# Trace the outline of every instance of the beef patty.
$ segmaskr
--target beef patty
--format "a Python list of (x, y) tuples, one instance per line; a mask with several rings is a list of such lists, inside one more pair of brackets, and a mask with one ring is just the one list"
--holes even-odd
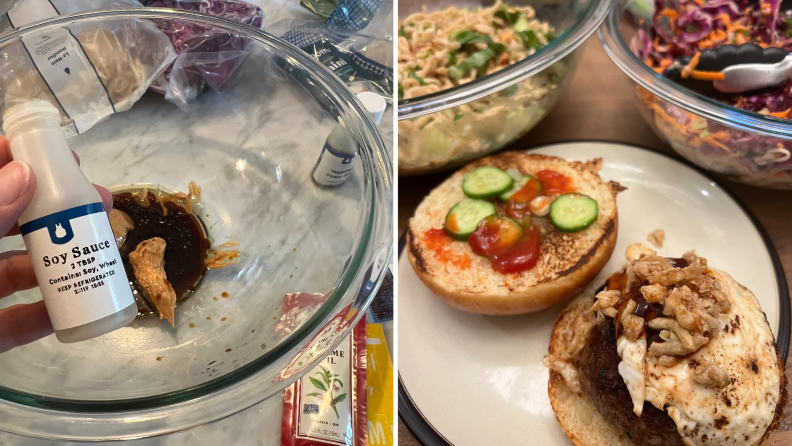
[(648, 402), (644, 402), (642, 416), (638, 417), (633, 411), (633, 403), (627, 387), (618, 371), (618, 365), (621, 360), (617, 352), (617, 337), (612, 321), (608, 320), (596, 325), (592, 330), (580, 357), (579, 380), (586, 394), (591, 398), (600, 414), (607, 420), (627, 433), (635, 444), (641, 446), (684, 446), (675, 424), (666, 411), (658, 409)]

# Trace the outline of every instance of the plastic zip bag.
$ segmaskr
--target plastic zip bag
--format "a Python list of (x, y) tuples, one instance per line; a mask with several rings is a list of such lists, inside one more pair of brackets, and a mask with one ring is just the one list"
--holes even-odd
[[(175, 59), (176, 55), (167, 37), (150, 21), (131, 19), (115, 19), (99, 23), (85, 23), (43, 32), (11, 42), (0, 49), (0, 113), (19, 103), (37, 99), (49, 100), (61, 113), (64, 129), (68, 136), (84, 132), (103, 119), (114, 113), (128, 110), (141, 97), (152, 81)], [(135, 0), (23, 0), (18, 2), (0, 18), (0, 32), (6, 32), (24, 25), (60, 15), (94, 9), (141, 7)]]
[[(177, 20), (155, 20), (160, 30), (168, 36), (172, 43), (178, 56), (172, 67), (168, 68), (150, 87), (154, 90), (164, 94), (166, 98), (183, 109), (188, 109), (198, 95), (209, 88), (217, 92), (223, 91), (248, 54), (247, 49), (248, 39), (223, 31)], [(263, 24), (263, 12), (260, 8), (244, 1), (232, 0), (149, 0), (145, 4), (150, 7), (163, 7), (196, 12), (221, 17), (258, 28)]]
[(371, 91), (379, 94), (391, 104), (393, 99), (393, 69), (392, 65), (393, 47), (392, 23), (393, 5), (392, 0), (341, 0), (326, 19), (322, 22), (335, 0), (324, 2), (315, 0), (309, 1), (304, 0), (300, 3), (309, 10), (315, 13), (316, 20), (303, 22), (299, 20), (285, 19), (271, 26), (274, 31), (285, 26), (290, 29), (284, 34), (283, 38), (313, 56), (342, 79), (353, 92)]

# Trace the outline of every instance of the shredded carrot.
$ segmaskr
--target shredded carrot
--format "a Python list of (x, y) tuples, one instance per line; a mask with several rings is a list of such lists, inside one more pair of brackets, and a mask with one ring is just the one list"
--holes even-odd
[(744, 35), (740, 33), (737, 33), (735, 37), (735, 41), (736, 45), (741, 45), (747, 42)]
[(672, 63), (673, 62), (669, 59), (664, 59), (660, 61), (660, 68), (664, 69), (669, 67)]
[(778, 118), (787, 118), (791, 109), (789, 109), (782, 111), (778, 112), (770, 113), (770, 117), (771, 116)]
[(715, 147), (718, 147), (722, 149), (727, 152), (731, 152), (730, 148), (724, 145), (710, 136), (706, 136), (708, 137), (703, 138), (704, 141), (711, 145)]
[(668, 17), (670, 24), (671, 29), (672, 31), (676, 29), (676, 25), (675, 24), (676, 20), (681, 16), (678, 12), (668, 8), (665, 8), (664, 10), (660, 12), (659, 16), (663, 16)]
[(663, 74), (664, 70), (664, 68), (662, 67), (656, 67), (652, 69), (659, 74)]
[(761, 14), (766, 17), (771, 15), (772, 11), (770, 4), (766, 3), (761, 3)]
[(728, 141), (732, 138), (728, 130), (720, 130), (722, 131), (715, 132), (710, 134), (710, 136), (717, 140), (722, 141)]
[(721, 80), (725, 78), (725, 75), (721, 72), (701, 71), (697, 71), (695, 70), (691, 72), (691, 76), (695, 79), (708, 81)]
[(695, 69), (699, 62), (700, 58), (700, 53), (696, 53), (693, 57), (688, 65), (683, 69), (681, 73), (681, 77), (685, 79), (688, 78)]
[(727, 29), (732, 25), (730, 17), (728, 14), (723, 13), (717, 16), (716, 19), (719, 19)]
[(706, 3), (702, 0), (694, 0), (694, 2), (700, 6), (702, 6)]

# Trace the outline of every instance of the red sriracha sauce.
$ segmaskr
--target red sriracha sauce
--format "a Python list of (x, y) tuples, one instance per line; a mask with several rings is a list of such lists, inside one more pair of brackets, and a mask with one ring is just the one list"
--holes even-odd
[(496, 215), (485, 218), (470, 236), (468, 242), (475, 253), (489, 258), (495, 270), (502, 273), (513, 273), (528, 270), (534, 267), (538, 260), (540, 251), (541, 237), (538, 229), (533, 225), (523, 229), (519, 223), (511, 219)]
[(544, 170), (537, 173), (536, 176), (541, 182), (544, 188), (543, 192), (548, 195), (569, 193), (578, 191), (573, 184), (571, 179), (557, 172), (549, 170)]
[(523, 217), (530, 214), (529, 205), (530, 201), (540, 194), (542, 190), (542, 184), (538, 181), (532, 178), (528, 180), (525, 186), (511, 196), (507, 202), (507, 214), (511, 217), (519, 221), (522, 221)]
[(538, 261), (540, 254), (541, 236), (537, 226), (531, 226), (531, 228), (525, 230), (523, 238), (515, 245), (503, 252), (489, 257), (494, 269), (499, 272), (504, 273), (517, 273), (523, 271), (532, 269)]

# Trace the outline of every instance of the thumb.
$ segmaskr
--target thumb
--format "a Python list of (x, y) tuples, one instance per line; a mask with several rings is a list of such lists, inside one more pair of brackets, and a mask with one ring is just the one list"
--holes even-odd
[(0, 234), (7, 234), (12, 227), (16, 224), (22, 213), (27, 207), (32, 199), (36, 188), (36, 181), (34, 173), (26, 163), (19, 161), (14, 161), (7, 164), (0, 169)]

